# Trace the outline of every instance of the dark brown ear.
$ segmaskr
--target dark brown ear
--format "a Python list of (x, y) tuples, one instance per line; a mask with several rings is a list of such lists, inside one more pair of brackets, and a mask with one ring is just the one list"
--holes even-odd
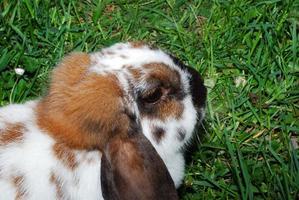
[(184, 71), (188, 72), (190, 75), (189, 80), (190, 78), (190, 88), (192, 96), (192, 99), (194, 104), (197, 109), (203, 108), (205, 105), (206, 100), (207, 96), (207, 90), (205, 86), (204, 87), (204, 82), (202, 78), (198, 72), (193, 68), (186, 65), (176, 57), (172, 55), (170, 55), (170, 56), (176, 65), (182, 69)]
[(102, 157), (101, 170), (101, 177), (102, 193), (105, 200), (173, 200), (177, 200), (178, 196), (172, 179), (164, 163), (154, 148), (142, 133), (138, 133), (127, 136), (129, 137), (121, 137), (117, 136), (111, 139), (107, 145)]

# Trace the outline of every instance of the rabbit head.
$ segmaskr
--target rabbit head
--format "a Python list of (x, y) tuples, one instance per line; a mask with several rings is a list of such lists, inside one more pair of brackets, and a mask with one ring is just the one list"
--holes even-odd
[(206, 96), (206, 89), (200, 76), (196, 70), (185, 65), (173, 56), (159, 49), (155, 49), (141, 43), (119, 43), (95, 53), (88, 54), (84, 53), (73, 53), (66, 57), (53, 71), (50, 86), (48, 93), (39, 103), (37, 110), (38, 125), (59, 141), (74, 149), (96, 149), (103, 150), (109, 139), (117, 135), (126, 135), (130, 125), (130, 118), (135, 117), (139, 122), (143, 133), (151, 143), (164, 161), (173, 178), (173, 171), (180, 171), (177, 179), (174, 179), (176, 186), (181, 182), (184, 172), (184, 160), (182, 155), (178, 153), (190, 139), (196, 123), (203, 118)]

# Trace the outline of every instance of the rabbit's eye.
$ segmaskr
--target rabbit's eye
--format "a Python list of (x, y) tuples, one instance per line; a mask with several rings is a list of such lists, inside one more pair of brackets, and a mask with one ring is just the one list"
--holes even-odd
[(142, 97), (142, 101), (146, 103), (151, 104), (158, 102), (161, 98), (163, 94), (163, 92), (161, 88), (157, 88), (152, 91), (146, 94)]

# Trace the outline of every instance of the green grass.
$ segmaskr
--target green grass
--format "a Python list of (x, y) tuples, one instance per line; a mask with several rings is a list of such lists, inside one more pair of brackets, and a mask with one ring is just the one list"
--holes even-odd
[[(49, 72), (64, 55), (72, 51), (80, 51), (91, 52), (120, 41), (135, 40), (142, 40), (172, 52), (199, 71), (204, 77), (209, 91), (206, 118), (201, 131), (195, 139), (195, 145), (188, 152), (188, 164), (185, 181), (179, 191), (182, 199), (299, 199), (299, 150), (296, 146), (299, 142), (299, 0), (272, 0), (248, 1), (242, 0), (228, 1), (224, 0), (212, 1), (189, 0), (119, 1), (72, 1), (54, 0), (50, 1), (28, 0), (17, 1), (9, 0), (0, 0), (0, 106), (13, 102), (21, 102), (38, 97), (44, 93), (47, 83)], [(22, 77), (13, 73), (16, 67), (24, 68), (26, 72)], [(242, 84), (235, 84), (240, 79)]]

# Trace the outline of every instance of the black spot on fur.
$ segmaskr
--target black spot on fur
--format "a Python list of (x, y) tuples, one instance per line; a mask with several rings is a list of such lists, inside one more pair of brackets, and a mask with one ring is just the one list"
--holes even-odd
[(165, 134), (165, 130), (163, 128), (159, 127), (155, 127), (153, 131), (153, 134), (155, 139), (158, 144), (164, 136)]
[(177, 134), (179, 140), (182, 141), (185, 139), (186, 135), (186, 130), (181, 128), (179, 128), (177, 132), (178, 132), (178, 136)]

